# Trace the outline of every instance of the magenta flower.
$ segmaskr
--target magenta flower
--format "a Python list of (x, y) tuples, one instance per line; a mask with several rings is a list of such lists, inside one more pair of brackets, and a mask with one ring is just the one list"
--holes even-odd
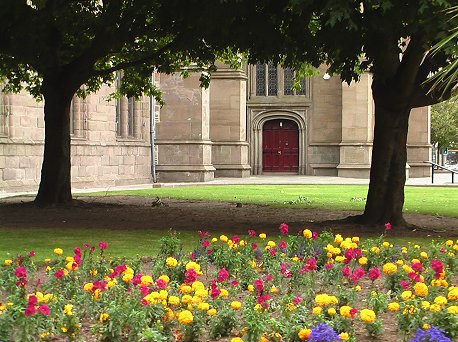
[(50, 311), (48, 305), (44, 304), (43, 304), (38, 307), (38, 312), (44, 315), (49, 315), (50, 313)]
[(369, 279), (371, 279), (373, 281), (377, 280), (380, 276), (381, 273), (379, 269), (377, 268), (370, 268), (368, 274)]
[(196, 281), (197, 279), (197, 272), (193, 269), (195, 268), (189, 268), (185, 273), (185, 283), (190, 284)]
[(217, 276), (217, 278), (219, 282), (223, 282), (227, 279), (229, 275), (228, 271), (224, 268), (222, 268), (219, 272)]
[(36, 310), (34, 305), (32, 304), (28, 304), (24, 312), (25, 316), (30, 316), (36, 313)]
[(288, 224), (284, 223), (282, 223), (279, 228), (281, 234), (284, 235), (288, 235), (289, 229), (289, 228)]
[(33, 250), (29, 252), (28, 256), (30, 257), (34, 257), (35, 255), (35, 250), (34, 252)]
[(351, 271), (349, 267), (347, 266), (346, 266), (342, 268), (341, 271), (342, 275), (346, 277), (348, 277), (351, 273)]
[(256, 231), (254, 230), (250, 230), (252, 229), (248, 230), (248, 235), (251, 237), (256, 237), (257, 235)]
[(385, 230), (391, 230), (392, 228), (392, 226), (390, 222), (386, 222), (384, 226), (385, 226)]
[(294, 305), (297, 305), (303, 301), (303, 299), (299, 296), (297, 296), (293, 298), (292, 301)]
[(410, 284), (410, 282), (405, 280), (401, 280), (400, 282), (400, 286), (405, 290), (407, 290), (409, 288)]
[(287, 245), (285, 241), (283, 240), (282, 240), (278, 243), (278, 247), (281, 249), (286, 249), (287, 247)]
[(253, 284), (254, 284), (254, 285), (258, 292), (262, 292), (264, 288), (264, 283), (262, 279), (256, 279)]
[(202, 241), (201, 246), (204, 248), (208, 248), (206, 247), (210, 246), (210, 242), (206, 239)]
[(157, 287), (161, 289), (162, 289), (166, 288), (167, 284), (166, 283), (163, 279), (158, 279), (156, 282)]
[(108, 245), (108, 243), (106, 242), (99, 242), (98, 244), (99, 248), (103, 251), (103, 250), (107, 249)]

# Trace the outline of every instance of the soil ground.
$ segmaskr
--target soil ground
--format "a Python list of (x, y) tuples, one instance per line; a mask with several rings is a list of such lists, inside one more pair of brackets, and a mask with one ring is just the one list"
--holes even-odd
[[(337, 221), (348, 216), (360, 214), (359, 212), (292, 207), (284, 208), (245, 204), (238, 206), (234, 203), (209, 202), (162, 199), (154, 207), (155, 198), (127, 196), (103, 196), (97, 197), (79, 196), (72, 207), (57, 207), (41, 209), (34, 206), (32, 197), (11, 197), (0, 200), (0, 227), (17, 228), (45, 227), (98, 228), (161, 230), (168, 229), (197, 231), (202, 230), (218, 232), (244, 234), (250, 229), (277, 234), (279, 225), (284, 222), (289, 224), (291, 233), (306, 227), (316, 230), (330, 229), (336, 232), (366, 236), (379, 236), (384, 230), (384, 226), (347, 224)], [(414, 230), (393, 227), (388, 236), (403, 236), (440, 238), (444, 237), (449, 238), (458, 237), (458, 218), (410, 213), (405, 213), (406, 221), (415, 226)]]

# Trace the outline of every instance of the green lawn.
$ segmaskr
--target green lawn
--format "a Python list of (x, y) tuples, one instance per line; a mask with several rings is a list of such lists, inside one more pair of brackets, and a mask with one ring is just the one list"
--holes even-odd
[[(204, 186), (165, 188), (158, 188), (142, 190), (102, 193), (110, 195), (120, 194), (133, 196), (138, 195), (165, 198), (187, 199), (213, 201), (224, 201), (263, 204), (281, 207), (288, 206), (298, 207), (305, 206), (316, 208), (356, 210), (363, 210), (368, 186), (348, 185), (242, 185), (239, 186)], [(96, 246), (99, 241), (107, 241), (109, 245), (108, 253), (117, 256), (133, 257), (154, 255), (157, 251), (159, 239), (169, 233), (164, 231), (138, 230), (76, 229), (66, 229), (64, 233), (59, 229), (26, 228), (22, 229), (1, 229), (0, 250), (0, 259), (30, 252), (29, 246), (33, 246), (39, 260), (51, 256), (54, 248), (58, 247), (63, 248), (65, 253), (70, 253), (75, 246), (81, 246), (85, 243)], [(458, 189), (449, 187), (406, 187), (406, 211), (410, 211), (428, 214), (458, 217)], [(198, 237), (196, 233), (180, 232), (180, 237), (188, 249), (195, 245)], [(413, 238), (390, 240), (395, 243), (404, 244), (410, 241), (424, 245), (428, 243), (428, 238)]]
[[(136, 195), (166, 198), (187, 199), (211, 201), (221, 201), (263, 204), (277, 206), (307, 206), (312, 208), (348, 210), (363, 210), (367, 193), (367, 185), (238, 185), (234, 186), (204, 186), (182, 187), (169, 187), (140, 190), (107, 192), (111, 195)], [(405, 191), (405, 211), (444, 216), (458, 217), (458, 188), (448, 187), (420, 187), (406, 186)]]

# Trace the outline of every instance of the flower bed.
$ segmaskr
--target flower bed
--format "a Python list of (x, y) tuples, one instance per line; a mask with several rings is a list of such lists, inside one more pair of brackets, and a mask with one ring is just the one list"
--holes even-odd
[(295, 235), (289, 234), (287, 224), (281, 224), (279, 236), (269, 240), (266, 234), (249, 231), (247, 237), (227, 236), (212, 237), (207, 232), (200, 232), (200, 245), (191, 253), (183, 253), (181, 241), (175, 235), (161, 239), (159, 254), (148, 261), (109, 258), (106, 242), (100, 242), (97, 247), (76, 247), (70, 254), (57, 247), (54, 251), (56, 257), (42, 262), (35, 260), (34, 253), (6, 261), (0, 269), (0, 341), (52, 340), (117, 341), (230, 341), (234, 342), (283, 341), (363, 341), (381, 335), (386, 336), (384, 329), (392, 329), (397, 340), (420, 341), (451, 341), (458, 336), (458, 290), (456, 278), (458, 242), (433, 243), (426, 252), (418, 245), (394, 246), (384, 239), (360, 241), (358, 237), (346, 238), (326, 232), (318, 234), (306, 229)]

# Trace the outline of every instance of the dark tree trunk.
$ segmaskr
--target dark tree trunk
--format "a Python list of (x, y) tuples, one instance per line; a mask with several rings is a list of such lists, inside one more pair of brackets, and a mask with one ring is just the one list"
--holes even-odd
[(58, 77), (45, 77), (43, 81), (42, 92), (44, 99), (45, 140), (44, 147), (44, 156), (41, 174), (41, 180), (38, 193), (35, 199), (35, 203), (40, 206), (47, 206), (61, 204), (66, 204), (72, 201), (71, 186), (71, 178), (70, 171), (71, 167), (70, 152), (70, 107), (73, 93), (65, 90)]
[(404, 201), (404, 188), (406, 177), (407, 147), (406, 148), (410, 108), (396, 111), (388, 110), (383, 105), (375, 103), (375, 126), (370, 181), (366, 205), (364, 213), (357, 220), (363, 223), (383, 224), (388, 222), (394, 225), (406, 225), (402, 212)]

